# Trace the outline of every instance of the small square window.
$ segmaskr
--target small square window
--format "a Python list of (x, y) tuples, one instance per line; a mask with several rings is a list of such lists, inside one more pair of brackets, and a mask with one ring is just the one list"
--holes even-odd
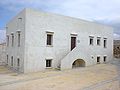
[(48, 59), (50, 60), (46, 60), (46, 67), (52, 67), (52, 59)]

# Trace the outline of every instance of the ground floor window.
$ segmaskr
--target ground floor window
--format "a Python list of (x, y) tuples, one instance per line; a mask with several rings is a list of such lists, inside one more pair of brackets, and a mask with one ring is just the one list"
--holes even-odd
[(13, 66), (13, 55), (11, 58), (11, 66)]
[(46, 67), (51, 67), (52, 65), (52, 59), (48, 59), (47, 61), (46, 59)]
[(98, 55), (97, 60), (97, 64), (100, 64), (100, 57)]
[(18, 57), (17, 62), (17, 66), (20, 66), (20, 59)]
[(6, 64), (8, 64), (8, 56), (7, 54), (7, 59)]
[(106, 62), (107, 56), (104, 56), (103, 59), (104, 62)]

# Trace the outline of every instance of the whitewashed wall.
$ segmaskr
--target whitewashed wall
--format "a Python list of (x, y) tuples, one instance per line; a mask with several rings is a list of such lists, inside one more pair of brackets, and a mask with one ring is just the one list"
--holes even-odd
[(6, 59), (6, 43), (1, 43), (0, 46), (0, 65), (5, 65)]
[[(107, 54), (107, 61), (112, 60), (113, 40), (113, 29), (110, 27), (90, 22), (78, 19), (60, 15), (49, 13), (42, 12), (30, 9), (25, 9), (19, 14), (10, 21), (7, 25), (7, 35), (11, 35), (12, 32), (15, 36), (15, 42), (13, 47), (11, 47), (11, 36), (10, 38), (10, 42), (8, 47), (7, 48), (7, 54), (9, 57), (9, 62), (8, 66), (14, 70), (17, 70), (17, 61), (16, 63), (17, 58), (19, 58), (21, 63), (19, 72), (23, 72), (25, 73), (30, 72), (34, 72), (44, 70), (46, 69), (46, 59), (52, 59), (52, 68), (56, 68), (61, 65), (62, 69), (69, 69), (73, 66), (71, 66), (72, 62), (74, 62), (77, 58), (85, 60), (87, 66), (96, 64), (96, 59), (98, 55), (101, 57), (101, 64), (103, 61), (103, 56)], [(76, 50), (70, 54), (71, 42), (71, 34), (77, 34), (77, 45)], [(53, 37), (53, 46), (50, 47), (46, 46), (46, 41), (47, 35), (46, 31), (53, 32), (54, 32)], [(19, 48), (17, 45), (17, 31), (21, 31), (21, 45)], [(94, 36), (94, 45), (92, 46), (89, 45), (89, 36)], [(96, 43), (97, 37), (101, 37), (101, 45), (97, 47)], [(103, 38), (107, 38), (107, 48), (103, 48)], [(15, 57), (14, 58), (14, 65), (12, 68), (10, 64), (11, 56)], [(18, 22), (18, 18), (22, 18), (22, 22)], [(79, 39), (80, 43), (78, 43)]]
[[(7, 46), (6, 56), (7, 54), (8, 56), (8, 67), (12, 69), (13, 70), (21, 72), (24, 72), (24, 52), (25, 48), (24, 50), (25, 46), (25, 42), (24, 44), (25, 40), (25, 10), (24, 10), (21, 12), (11, 20), (10, 20), (6, 26), (6, 37), (8, 34), (9, 38), (9, 46)], [(19, 48), (18, 46), (18, 31), (21, 31), (21, 41), (20, 39), (21, 44)], [(11, 37), (12, 39), (11, 34), (13, 33), (14, 35), (14, 44), (12, 48), (12, 41)], [(13, 56), (14, 64), (12, 68), (11, 64), (11, 57)], [(17, 59), (19, 58), (20, 60), (20, 66), (18, 69), (17, 63)], [(19, 18), (22, 18), (21, 22), (20, 20), (19, 22)]]
[[(109, 27), (102, 25), (74, 18), (64, 16), (48, 13), (41, 12), (30, 9), (26, 9), (26, 20), (25, 43), (25, 72), (31, 72), (36, 71), (43, 70), (46, 68), (45, 65), (45, 60), (48, 59), (53, 59), (52, 63), (52, 67), (55, 68), (61, 64), (61, 60), (70, 52), (70, 47), (71, 33), (77, 33), (77, 40), (80, 40), (80, 43), (77, 43), (77, 46), (81, 47), (80, 52), (79, 50), (80, 55), (84, 55), (78, 58), (85, 58), (86, 66), (96, 64), (96, 61), (97, 55), (101, 56), (101, 64), (103, 61), (103, 59), (102, 59), (104, 55), (107, 55), (107, 61), (112, 60), (113, 40), (113, 29), (110, 27)], [(53, 37), (53, 47), (47, 47), (46, 44), (46, 31), (49, 31), (54, 32)], [(65, 60), (63, 60), (64, 65), (64, 69), (65, 68), (72, 65), (70, 63), (74, 61), (75, 60), (73, 60), (68, 63), (69, 59)], [(94, 46), (90, 46), (89, 43), (89, 36), (92, 36), (90, 35), (94, 36)], [(104, 47), (103, 49), (103, 38), (108, 38), (107, 46), (106, 50)], [(97, 37), (101, 37), (101, 46), (97, 46), (96, 43), (96, 41)], [(83, 53), (81, 49), (85, 49), (84, 53)], [(95, 58), (91, 59), (92, 55)], [(75, 52), (76, 54), (79, 52)]]

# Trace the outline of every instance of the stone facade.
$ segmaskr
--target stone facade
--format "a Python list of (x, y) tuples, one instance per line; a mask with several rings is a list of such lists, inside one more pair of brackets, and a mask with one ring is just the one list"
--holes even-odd
[(114, 40), (114, 57), (116, 58), (120, 58), (120, 40)]
[(21, 12), (15, 17), (7, 24), (7, 48), (8, 62), (8, 66), (14, 70), (25, 73), (45, 70), (49, 68), (60, 68), (61, 70), (74, 68), (74, 67), (95, 65), (94, 64), (107, 62), (113, 59), (112, 53), (113, 51), (113, 28), (99, 24), (83, 20), (65, 16), (54, 14), (52, 13), (42, 12), (30, 9), (26, 9)]
[(5, 65), (5, 64), (6, 60), (5, 62), (6, 58), (6, 43), (1, 43), (0, 46), (0, 65)]

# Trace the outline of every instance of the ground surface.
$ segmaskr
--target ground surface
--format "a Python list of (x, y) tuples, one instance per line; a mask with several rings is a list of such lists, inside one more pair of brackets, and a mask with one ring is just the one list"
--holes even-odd
[(120, 74), (120, 65), (118, 61), (107, 64), (101, 64), (88, 67), (83, 68), (71, 69), (73, 70), (60, 71), (56, 70), (56, 71), (51, 70), (51, 71), (38, 72), (36, 73), (22, 74), (18, 75), (17, 73), (13, 73), (12, 71), (8, 70), (4, 67), (0, 66), (0, 90), (120, 90), (119, 86)]

